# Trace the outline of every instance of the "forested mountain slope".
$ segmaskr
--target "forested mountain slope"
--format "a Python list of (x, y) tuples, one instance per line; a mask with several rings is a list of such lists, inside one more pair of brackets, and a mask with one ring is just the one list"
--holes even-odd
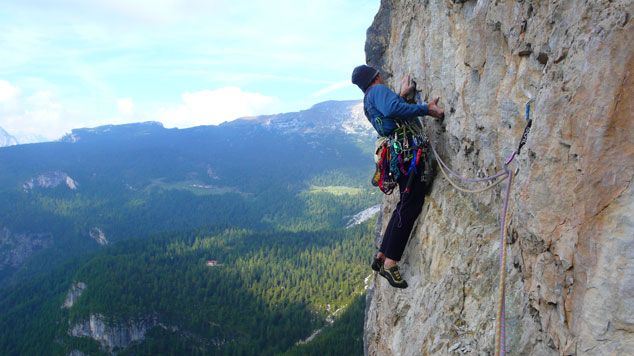
[[(373, 135), (358, 102), (325, 102), (303, 112), (237, 120), (217, 126), (171, 129), (154, 122), (74, 130), (60, 141), (0, 148), (0, 235), (0, 279), (4, 282), (0, 292), (0, 353), (4, 355), (156, 355), (270, 355), (331, 349), (335, 330), (357, 330), (346, 342), (338, 342), (340, 349), (361, 351), (360, 301), (371, 255), (372, 221), (345, 228), (354, 215), (374, 205), (381, 199), (368, 182), (373, 170)], [(327, 327), (315, 340), (315, 345), (295, 345), (340, 316), (344, 322)]]
[[(280, 121), (294, 120), (294, 125), (280, 124), (266, 117), (211, 126), (186, 129), (166, 129), (155, 122), (74, 130), (61, 141), (0, 148), (0, 209), (5, 213), (0, 216), (0, 258), (0, 280), (9, 278), (22, 266), (35, 270), (44, 257), (48, 265), (58, 262), (77, 249), (84, 250), (123, 239), (145, 236), (156, 232), (217, 223), (233, 223), (247, 228), (297, 230), (344, 226), (347, 217), (373, 205), (378, 197), (370, 194), (368, 180), (372, 163), (370, 126), (360, 115), (358, 102), (325, 102), (303, 112), (284, 114)], [(314, 120), (329, 130), (315, 130)], [(348, 191), (352, 199), (331, 192)], [(357, 127), (356, 131), (350, 132), (348, 127)]]
[[(262, 233), (222, 226), (165, 233), (148, 238), (123, 241), (112, 246), (61, 266), (52, 272), (33, 279), (28, 279), (4, 294), (0, 302), (0, 325), (5, 331), (0, 338), (0, 349), (4, 355), (64, 355), (74, 349), (92, 355), (105, 355), (109, 353), (153, 355), (158, 354), (185, 355), (275, 355), (290, 349), (299, 341), (307, 338), (313, 331), (324, 327), (326, 317), (345, 307), (364, 293), (364, 279), (369, 273), (366, 262), (371, 254), (372, 222), (351, 229), (313, 232)], [(357, 335), (350, 335), (341, 346), (356, 345), (357, 354), (361, 349), (362, 308), (355, 313)], [(208, 267), (206, 260), (217, 260), (217, 265)]]

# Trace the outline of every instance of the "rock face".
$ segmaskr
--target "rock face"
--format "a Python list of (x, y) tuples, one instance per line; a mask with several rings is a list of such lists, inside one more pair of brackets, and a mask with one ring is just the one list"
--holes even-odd
[(53, 235), (45, 233), (15, 233), (6, 228), (0, 229), (0, 276), (2, 276), (2, 272), (9, 268), (15, 268), (19, 267), (37, 250), (51, 246), (53, 243)]
[(62, 308), (71, 308), (78, 299), (83, 293), (86, 287), (86, 284), (82, 282), (78, 282), (74, 284), (73, 284), (70, 289), (64, 302), (62, 306)]
[(71, 190), (76, 190), (79, 184), (68, 175), (67, 173), (58, 171), (48, 172), (49, 173), (42, 174), (36, 177), (32, 178), (23, 185), (24, 191), (30, 191), (35, 187), (50, 188), (54, 188), (63, 183)]
[(122, 349), (127, 347), (134, 342), (143, 340), (147, 332), (154, 327), (158, 325), (158, 317), (147, 317), (140, 320), (119, 324), (112, 324), (108, 323), (103, 315), (99, 314), (91, 314), (89, 320), (73, 325), (68, 329), (68, 334), (74, 337), (89, 337), (100, 343), (102, 347), (112, 353), (115, 349)]
[[(630, 0), (544, 1), (452, 0), (384, 0), (366, 39), (367, 64), (377, 66), (394, 88), (406, 72), (414, 78), (425, 102), (439, 95), (447, 116), (442, 123), (428, 118), (425, 125), (440, 154), (455, 171), (471, 178), (497, 173), (518, 144), (525, 126), (524, 111), (528, 99), (535, 99), (530, 112), (534, 121), (527, 145), (509, 168), (519, 171), (512, 187), (508, 229), (506, 295), (506, 349), (511, 355), (621, 355), (634, 354), (634, 195), (631, 185), (634, 174), (634, 21), (634, 2)], [(365, 327), (366, 355), (493, 355), (498, 277), (499, 226), (505, 182), (484, 194), (464, 194), (453, 189), (442, 176), (437, 176), (401, 262), (402, 275), (411, 284), (407, 290), (392, 289), (382, 277), (375, 277), (369, 293)], [(386, 222), (398, 198), (396, 193), (383, 202), (381, 221)]]
[(379, 212), (381, 208), (381, 204), (377, 204), (377, 205), (372, 206), (356, 214), (351, 218), (350, 219), (346, 225), (346, 229), (362, 223), (371, 218)]
[(92, 227), (89, 232), (89, 236), (94, 240), (100, 245), (103, 246), (108, 244), (109, 243), (103, 231), (96, 227)]

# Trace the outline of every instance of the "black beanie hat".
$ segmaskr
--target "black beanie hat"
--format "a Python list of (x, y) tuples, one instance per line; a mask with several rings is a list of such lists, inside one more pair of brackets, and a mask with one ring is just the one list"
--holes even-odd
[(378, 70), (372, 67), (365, 65), (361, 65), (354, 68), (352, 75), (352, 83), (357, 85), (363, 92), (365, 92), (379, 72)]

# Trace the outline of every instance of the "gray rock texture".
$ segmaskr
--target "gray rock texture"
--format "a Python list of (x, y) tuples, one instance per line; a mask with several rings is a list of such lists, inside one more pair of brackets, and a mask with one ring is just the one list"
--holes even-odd
[[(13, 232), (4, 226), (0, 231), (0, 276), (6, 271), (12, 268), (17, 268), (23, 265), (26, 260), (35, 252), (40, 249), (47, 248), (53, 244), (53, 236), (49, 233), (17, 233)], [(46, 261), (41, 262), (46, 264)]]
[(86, 288), (86, 284), (82, 282), (77, 282), (73, 284), (68, 292), (65, 300), (61, 307), (64, 308), (71, 308), (78, 299), (83, 293)]
[(71, 190), (76, 190), (79, 184), (64, 172), (59, 171), (47, 172), (49, 173), (42, 174), (36, 177), (32, 178), (23, 185), (24, 191), (30, 191), (36, 187), (49, 188), (54, 188), (63, 183)]
[(158, 318), (154, 316), (150, 316), (137, 320), (132, 320), (122, 323), (109, 323), (104, 315), (98, 314), (91, 314), (89, 320), (84, 321), (70, 326), (68, 332), (69, 335), (75, 337), (88, 337), (100, 343), (101, 347), (111, 353), (116, 350), (124, 349), (134, 342), (145, 340), (145, 335), (149, 330), (158, 325)]
[[(634, 196), (631, 185), (634, 174), (634, 4), (632, 0), (529, 1), (491, 0), (381, 0), (381, 8), (368, 32), (366, 47), (367, 63), (378, 67), (394, 88), (405, 74), (411, 74), (425, 102), (439, 95), (447, 117), (442, 121), (425, 118), (425, 128), (448, 164), (463, 176), (480, 177), (499, 172), (523, 135), (525, 104), (532, 98), (531, 116), (534, 120), (527, 144), (509, 168), (519, 171), (512, 187), (508, 227), (506, 295), (506, 348), (509, 355), (634, 355)], [(505, 182), (482, 194), (459, 193), (438, 174), (428, 197), (401, 262), (403, 276), (411, 284), (407, 290), (392, 289), (383, 278), (375, 276), (368, 299), (364, 337), (366, 355), (493, 355), (498, 282), (499, 226)], [(384, 201), (381, 221), (387, 222), (398, 197), (396, 193)]]
[(109, 242), (106, 237), (104, 233), (101, 229), (97, 227), (94, 227), (89, 230), (89, 236), (94, 240), (100, 245), (103, 246), (109, 244)]

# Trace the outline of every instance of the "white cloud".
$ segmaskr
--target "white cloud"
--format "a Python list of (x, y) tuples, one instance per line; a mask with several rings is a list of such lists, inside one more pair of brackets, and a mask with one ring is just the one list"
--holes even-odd
[(13, 86), (8, 82), (3, 80), (0, 80), (0, 103), (6, 103), (12, 101), (18, 96), (20, 91), (17, 87)]
[[(306, 2), (287, 0), (228, 2), (213, 0), (138, 0), (64, 0), (57, 2), (46, 0), (0, 0), (0, 13), (12, 14), (0, 23), (0, 48), (4, 49), (0, 67), (0, 79), (0, 126), (15, 134), (43, 135), (53, 140), (74, 128), (160, 119), (167, 126), (186, 127), (205, 124), (215, 124), (240, 117), (307, 108), (322, 99), (341, 99), (360, 94), (357, 89), (337, 82), (348, 78), (352, 68), (362, 62), (365, 31), (378, 7), (378, 2), (326, 0)], [(197, 91), (201, 87), (223, 89)]]
[(131, 115), (134, 111), (134, 104), (132, 99), (130, 98), (122, 98), (117, 101), (117, 105), (119, 112), (127, 115)]
[(33, 135), (40, 135), (52, 139), (58, 138), (72, 129), (72, 125), (65, 117), (64, 107), (59, 103), (55, 99), (50, 91), (37, 91), (30, 96), (25, 98), (21, 103), (21, 110), (18, 114), (20, 122), (18, 122), (15, 129), (20, 136)]
[(50, 90), (38, 90), (30, 94), (24, 93), (20, 87), (13, 85), (6, 81), (0, 80), (0, 126), (17, 138), (20, 143), (27, 143), (45, 140), (55, 140), (71, 130), (78, 121), (70, 119), (77, 116), (72, 115), (61, 105)]
[(225, 87), (214, 90), (204, 90), (192, 93), (188, 92), (182, 94), (183, 103), (169, 108), (160, 108), (157, 113), (159, 120), (167, 127), (175, 127), (182, 128), (203, 125), (215, 125), (242, 117), (250, 116), (273, 112), (279, 103), (278, 98), (255, 93), (246, 92), (237, 87)]
[(314, 98), (317, 97), (322, 96), (328, 93), (336, 90), (342, 88), (349, 86), (353, 86), (353, 84), (349, 81), (341, 81), (343, 82), (336, 83), (330, 86), (311, 95), (310, 98)]
[(57, 98), (54, 90), (40, 90), (25, 94), (20, 88), (0, 79), (0, 126), (24, 143), (58, 139), (75, 128), (84, 127), (93, 127), (108, 124), (118, 124), (148, 120), (162, 121), (166, 127), (174, 127), (183, 128), (202, 125), (215, 125), (242, 117), (272, 113), (279, 108), (280, 100), (275, 97), (244, 91), (237, 87), (225, 87), (214, 90), (205, 90), (194, 92), (186, 92), (181, 95), (182, 102), (178, 103), (141, 104), (138, 110), (133, 98), (127, 97), (116, 99), (116, 111), (99, 110), (97, 106), (87, 106), (92, 112), (86, 112), (86, 107), (69, 108)]

